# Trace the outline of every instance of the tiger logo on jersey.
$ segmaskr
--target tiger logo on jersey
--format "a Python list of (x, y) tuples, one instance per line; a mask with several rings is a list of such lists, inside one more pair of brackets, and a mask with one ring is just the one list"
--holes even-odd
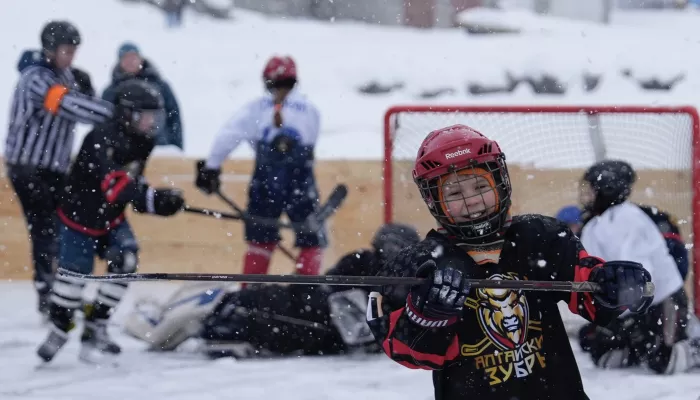
[[(529, 317), (529, 309), (527, 300), (522, 291), (510, 289), (491, 289), (481, 288), (476, 290), (478, 305), (477, 311), (480, 325), (493, 344), (501, 350), (512, 350), (523, 344), (527, 336)], [(493, 280), (518, 279), (515, 277), (498, 274), (489, 278)]]
[[(542, 351), (543, 343), (541, 314), (533, 320), (528, 302), (524, 292), (520, 290), (500, 288), (480, 288), (473, 291), (477, 296), (468, 298), (464, 305), (473, 310), (484, 335), (483, 339), (473, 343), (462, 343), (460, 350), (461, 355), (472, 359), (476, 370), (483, 371), (491, 386), (498, 385), (511, 379), (523, 378), (528, 376), (538, 369), (546, 369), (546, 361)], [(519, 280), (516, 273), (491, 275), (490, 280)]]

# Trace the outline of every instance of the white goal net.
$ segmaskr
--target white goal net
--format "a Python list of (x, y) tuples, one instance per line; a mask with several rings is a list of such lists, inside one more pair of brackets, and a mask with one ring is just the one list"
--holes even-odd
[[(694, 108), (591, 107), (448, 107), (409, 106), (392, 108), (387, 112), (385, 122), (385, 220), (412, 223), (424, 234), (436, 225), (422, 201), (411, 174), (418, 148), (425, 137), (432, 130), (459, 123), (473, 127), (498, 143), (505, 153), (513, 186), (513, 210), (514, 214), (537, 213), (553, 216), (562, 206), (577, 204), (579, 183), (584, 170), (597, 160), (608, 158), (626, 160), (636, 168), (638, 177), (631, 200), (641, 204), (653, 205), (677, 217), (683, 236), (690, 249), (695, 239), (693, 224), (694, 205), (700, 207), (697, 189), (693, 179), (693, 167), (699, 168), (700, 158), (692, 143), (698, 143), (698, 116)], [(694, 278), (690, 275), (687, 287), (692, 291)], [(571, 326), (575, 325), (576, 317), (567, 314)]]

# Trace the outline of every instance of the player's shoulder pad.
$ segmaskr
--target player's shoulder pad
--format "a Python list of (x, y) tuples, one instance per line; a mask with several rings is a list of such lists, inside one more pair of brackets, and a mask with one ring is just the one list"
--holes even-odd
[(506, 234), (507, 237), (513, 235), (519, 236), (524, 235), (558, 235), (568, 230), (566, 224), (553, 217), (537, 214), (521, 214), (523, 215), (514, 216)]
[(680, 234), (680, 230), (678, 226), (678, 220), (673, 215), (654, 206), (638, 204), (638, 206), (657, 226), (662, 234)]

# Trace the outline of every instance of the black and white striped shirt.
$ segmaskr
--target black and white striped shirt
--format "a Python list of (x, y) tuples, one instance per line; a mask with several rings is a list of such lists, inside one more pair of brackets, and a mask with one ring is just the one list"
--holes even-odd
[(73, 75), (70, 69), (55, 71), (43, 65), (34, 65), (24, 69), (14, 92), (5, 151), (5, 162), (10, 165), (33, 166), (64, 173), (68, 170), (74, 138), (75, 123), (95, 124), (104, 122), (112, 116), (114, 105), (101, 99), (87, 96), (79, 92)]

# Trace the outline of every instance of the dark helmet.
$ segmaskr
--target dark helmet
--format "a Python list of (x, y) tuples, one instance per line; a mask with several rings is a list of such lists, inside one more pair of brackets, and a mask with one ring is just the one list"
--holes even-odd
[(595, 195), (594, 200), (588, 204), (582, 204), (587, 210), (597, 214), (601, 214), (610, 207), (621, 203), (628, 199), (631, 193), (632, 186), (635, 182), (637, 177), (635, 171), (629, 163), (619, 160), (605, 160), (597, 163), (590, 167), (583, 175), (583, 181), (589, 183)]
[(405, 224), (395, 223), (389, 223), (381, 226), (374, 236), (371, 244), (375, 252), (384, 260), (390, 260), (404, 248), (412, 244), (418, 243), (420, 239), (418, 232), (414, 227)]
[(154, 111), (158, 114), (162, 114), (164, 107), (164, 99), (155, 86), (141, 80), (136, 79), (132, 79), (121, 83), (116, 87), (115, 116), (121, 125), (125, 125), (130, 133), (136, 133), (152, 135), (157, 131), (158, 126), (163, 123), (162, 118), (156, 119), (153, 129), (146, 132), (141, 132), (136, 129), (136, 125), (142, 116), (144, 111)]
[(42, 46), (45, 51), (54, 51), (61, 45), (73, 45), (78, 46), (81, 42), (81, 37), (76, 27), (68, 21), (51, 21), (44, 26), (40, 37)]

